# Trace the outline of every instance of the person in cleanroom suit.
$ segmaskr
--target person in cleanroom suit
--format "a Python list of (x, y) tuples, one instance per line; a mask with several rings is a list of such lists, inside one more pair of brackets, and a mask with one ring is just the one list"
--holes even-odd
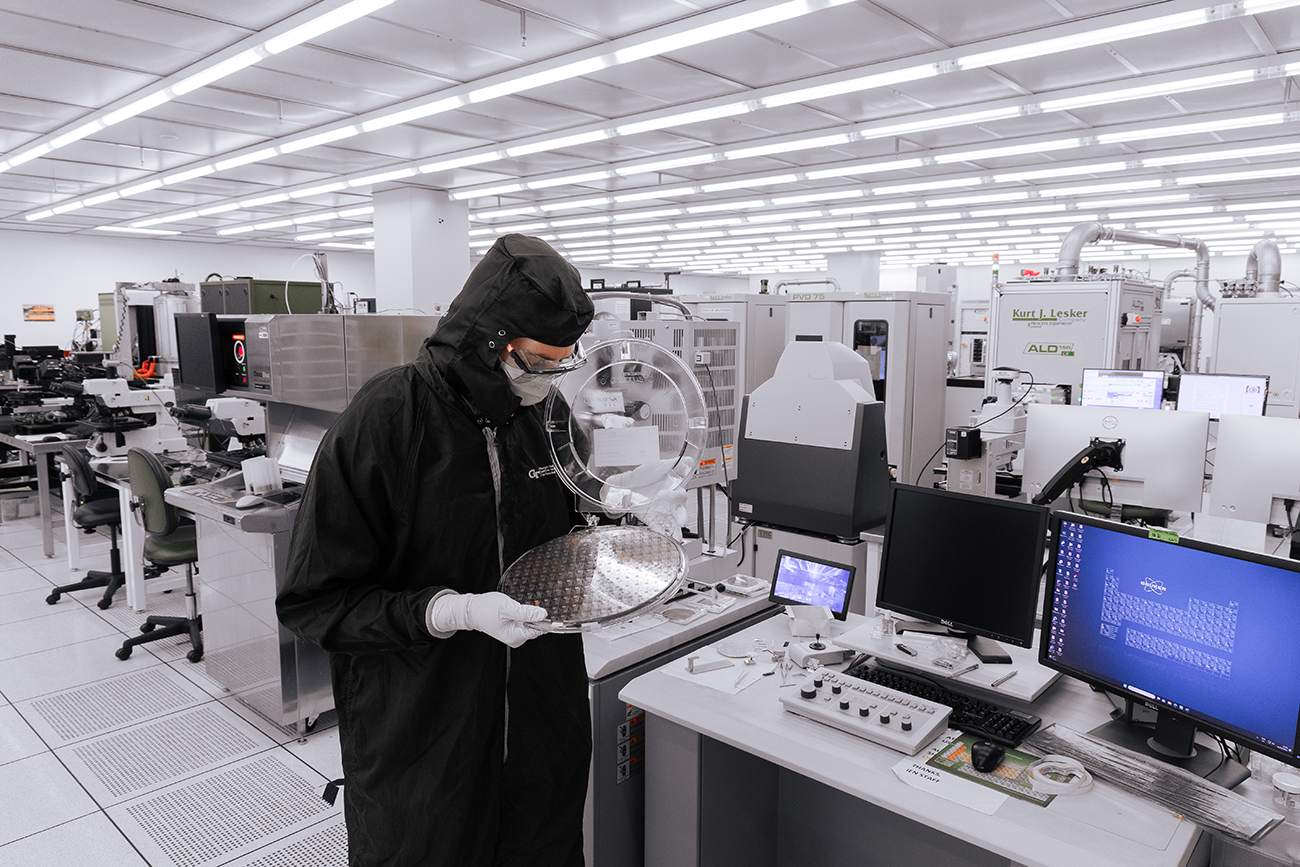
[(321, 440), (293, 529), (287, 581), (277, 594), (278, 617), (291, 631), (329, 651), (345, 778), (344, 806), (351, 866), (583, 865), (582, 820), (591, 749), (587, 680), (580, 634), (544, 633), (532, 624), (547, 614), (494, 592), (504, 568), (530, 549), (568, 532), (582, 521), (550, 458), (539, 402), (555, 373), (580, 363), (571, 351), (595, 313), (575, 268), (539, 238), (506, 234), (487, 252), (414, 362), (380, 373), (368, 382)]

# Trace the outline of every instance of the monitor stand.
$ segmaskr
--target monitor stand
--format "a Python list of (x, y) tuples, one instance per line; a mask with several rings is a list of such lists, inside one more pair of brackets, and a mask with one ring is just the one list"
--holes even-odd
[(968, 648), (983, 664), (1010, 664), (1013, 660), (1003, 647), (995, 641), (969, 633), (953, 630), (941, 624), (918, 621), (910, 621), (898, 620), (896, 624), (896, 634), (909, 632), (940, 635), (966, 641)]
[(1158, 710), (1153, 736), (1151, 727), (1131, 720), (1132, 702), (1126, 702), (1126, 712), (1124, 716), (1101, 725), (1091, 730), (1089, 734), (1147, 757), (1158, 759), (1228, 789), (1232, 789), (1251, 776), (1249, 768), (1236, 761), (1223, 757), (1217, 750), (1194, 744), (1195, 726), (1185, 719)]

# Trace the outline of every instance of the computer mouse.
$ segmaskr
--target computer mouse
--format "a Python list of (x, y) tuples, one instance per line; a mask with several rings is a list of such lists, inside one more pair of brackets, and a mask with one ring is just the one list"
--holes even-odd
[(41, 439), (41, 443), (46, 443), (59, 442), (63, 441), (63, 437), (56, 436), (50, 435), (52, 436), (46, 436)]
[(1000, 765), (1005, 754), (1005, 750), (1001, 745), (988, 741), (978, 741), (971, 746), (971, 763), (976, 770), (982, 772), (990, 772), (994, 770)]
[(236, 509), (245, 510), (256, 506), (264, 501), (262, 497), (255, 495), (246, 495), (239, 498), (234, 505)]

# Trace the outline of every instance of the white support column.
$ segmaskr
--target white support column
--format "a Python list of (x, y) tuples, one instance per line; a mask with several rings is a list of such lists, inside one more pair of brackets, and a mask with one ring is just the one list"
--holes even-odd
[(866, 252), (829, 254), (826, 256), (827, 266), (827, 276), (832, 277), (838, 282), (841, 291), (874, 293), (880, 291), (880, 268), (881, 254), (879, 250)]
[(469, 274), (468, 203), (452, 201), (445, 191), (413, 186), (403, 186), (376, 191), (373, 196), (375, 239), (375, 281), (378, 310), (397, 310), (413, 308), (429, 315), (443, 311), (460, 290)]

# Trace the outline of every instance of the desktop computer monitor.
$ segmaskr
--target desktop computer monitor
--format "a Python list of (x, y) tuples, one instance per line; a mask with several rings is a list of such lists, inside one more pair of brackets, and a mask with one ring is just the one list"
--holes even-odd
[(1285, 500), (1300, 501), (1300, 419), (1229, 414), (1221, 417), (1213, 461), (1213, 479), (1208, 500), (1207, 514), (1251, 522), (1290, 526), (1285, 507)]
[(1154, 732), (1123, 721), (1108, 723), (1092, 734), (1155, 755), (1203, 776), (1219, 768), (1219, 752), (1193, 746), (1196, 728), (1221, 736), (1298, 767), (1297, 731), (1300, 726), (1300, 655), (1293, 653), (1293, 630), (1300, 615), (1300, 564), (1183, 538), (1166, 541), (1144, 528), (1060, 512), (1054, 518), (1055, 536), (1043, 616), (1042, 664), (1158, 711)]
[(1107, 482), (1093, 472), (1081, 479), (1082, 496), (1088, 500), (1147, 507), (1156, 510), (1195, 512), (1201, 511), (1209, 421), (1207, 412), (1174, 412), (1098, 407), (1081, 407), (1033, 404), (1027, 407), (1022, 489), (1032, 497), (1041, 493), (1056, 474), (1095, 440), (1107, 442), (1124, 441), (1120, 456), (1122, 467), (1098, 469)]
[(218, 329), (215, 313), (177, 313), (174, 317), (177, 340), (178, 368), (173, 377), (175, 384), (199, 390), (211, 397), (224, 391), (222, 362), (219, 353)]
[(1217, 421), (1225, 414), (1263, 416), (1266, 408), (1269, 379), (1267, 375), (1219, 374), (1200, 374), (1184, 373), (1178, 379), (1178, 392), (1175, 409), (1209, 412), (1211, 420)]
[(1118, 407), (1136, 409), (1161, 409), (1165, 374), (1161, 371), (1084, 369), (1081, 393), (1081, 405), (1089, 407)]
[(856, 568), (851, 565), (841, 564), (785, 550), (779, 550), (769, 594), (769, 601), (794, 605), (824, 606), (830, 609), (833, 616), (842, 621), (846, 619)]
[(985, 662), (1011, 661), (997, 641), (1024, 647), (1032, 647), (1050, 510), (1042, 506), (896, 483), (892, 488), (882, 550), (876, 607), (918, 619), (922, 622), (900, 621), (897, 630), (949, 634), (966, 638), (973, 653)]

